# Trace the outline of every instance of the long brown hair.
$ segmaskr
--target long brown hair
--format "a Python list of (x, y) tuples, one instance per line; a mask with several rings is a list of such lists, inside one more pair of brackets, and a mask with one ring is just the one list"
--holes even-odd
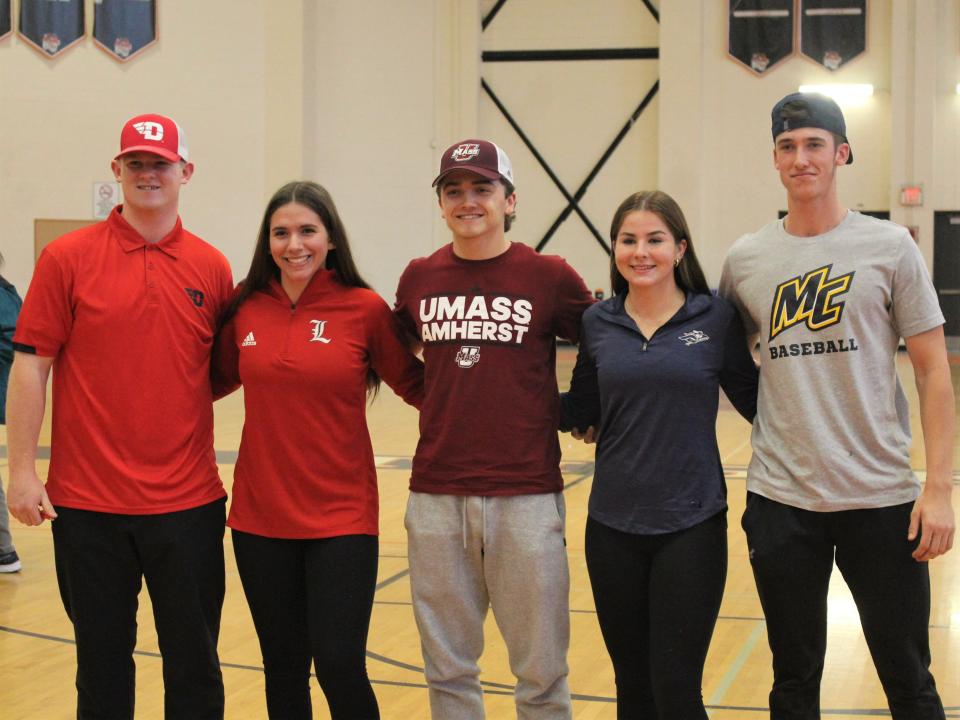
[[(294, 181), (286, 184), (276, 191), (267, 204), (261, 223), (249, 270), (224, 314), (223, 323), (229, 320), (252, 294), (267, 287), (271, 279), (280, 280), (280, 270), (274, 261), (270, 249), (270, 226), (273, 214), (281, 207), (293, 203), (309, 208), (316, 213), (322, 222), (333, 247), (327, 252), (324, 267), (335, 272), (339, 281), (343, 286), (370, 289), (369, 284), (361, 277), (353, 259), (347, 234), (330, 193), (323, 186), (311, 181)], [(371, 368), (368, 372), (367, 383), (369, 394), (375, 395), (379, 387), (380, 379)]]
[(677, 285), (685, 292), (707, 294), (711, 293), (704, 274), (696, 256), (686, 220), (680, 207), (672, 197), (661, 191), (643, 191), (632, 194), (621, 203), (614, 215), (611, 225), (610, 235), (611, 243), (610, 268), (611, 287), (614, 295), (625, 294), (628, 289), (628, 284), (616, 267), (615, 248), (618, 234), (627, 215), (636, 211), (648, 211), (657, 215), (670, 231), (676, 243), (686, 239), (686, 249), (679, 265), (674, 268), (674, 277)]

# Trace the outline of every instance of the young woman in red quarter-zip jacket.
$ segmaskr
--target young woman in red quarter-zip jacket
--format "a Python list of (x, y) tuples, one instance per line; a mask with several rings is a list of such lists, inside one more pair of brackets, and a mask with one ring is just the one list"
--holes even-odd
[(249, 273), (238, 288), (218, 338), (213, 367), (215, 395), (220, 396), (244, 385), (245, 419), (235, 473), (229, 523), (240, 576), (262, 648), (269, 718), (311, 719), (309, 680), (311, 659), (333, 719), (379, 718), (377, 702), (366, 674), (365, 648), (376, 582), (378, 551), (378, 492), (373, 453), (365, 416), (365, 402), (384, 379), (405, 401), (419, 408), (423, 393), (422, 364), (410, 351), (388, 305), (362, 280), (352, 260), (347, 236), (329, 193), (314, 182), (292, 182), (279, 189), (266, 208)]

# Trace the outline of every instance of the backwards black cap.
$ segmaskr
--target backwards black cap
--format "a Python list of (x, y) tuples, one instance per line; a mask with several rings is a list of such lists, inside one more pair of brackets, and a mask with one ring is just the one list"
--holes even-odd
[[(781, 133), (804, 127), (813, 127), (823, 129), (840, 136), (845, 144), (849, 144), (846, 134), (845, 121), (841, 109), (831, 97), (816, 93), (803, 93), (797, 92), (786, 96), (776, 103), (771, 113), (772, 125), (772, 133), (774, 141)], [(853, 155), (851, 149), (846, 164), (853, 163)]]

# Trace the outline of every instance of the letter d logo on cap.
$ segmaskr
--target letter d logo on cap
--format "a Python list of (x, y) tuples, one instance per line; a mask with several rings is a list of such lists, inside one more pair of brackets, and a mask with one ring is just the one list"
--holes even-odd
[(133, 126), (146, 140), (157, 141), (163, 141), (164, 131), (163, 126), (159, 123), (147, 121), (137, 123)]

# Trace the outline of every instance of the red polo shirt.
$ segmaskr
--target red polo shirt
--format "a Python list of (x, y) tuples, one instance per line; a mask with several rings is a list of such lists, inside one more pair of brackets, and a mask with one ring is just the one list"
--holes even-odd
[(173, 230), (158, 243), (148, 243), (124, 220), (118, 207), (105, 221), (62, 236), (46, 247), (40, 256), (20, 316), (14, 340), (16, 350), (53, 358), (53, 415), (51, 459), (46, 491), (55, 506), (123, 514), (153, 514), (182, 510), (208, 503), (225, 495), (215, 463), (209, 361), (217, 320), (233, 287), (229, 263), (219, 251), (183, 229), (179, 217)]

